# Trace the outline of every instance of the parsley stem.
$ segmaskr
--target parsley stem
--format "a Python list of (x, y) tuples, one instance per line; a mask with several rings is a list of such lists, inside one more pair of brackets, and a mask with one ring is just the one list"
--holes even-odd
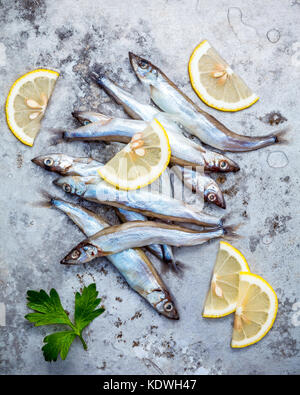
[(87, 345), (84, 340), (82, 336), (83, 335), (79, 335), (79, 339), (81, 340), (84, 350), (87, 350)]

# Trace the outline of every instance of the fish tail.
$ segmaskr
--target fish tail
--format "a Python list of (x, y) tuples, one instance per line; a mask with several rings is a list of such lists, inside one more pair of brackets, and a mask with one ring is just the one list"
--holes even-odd
[(172, 261), (173, 267), (172, 265), (172, 270), (178, 275), (182, 275), (184, 271), (186, 266), (182, 261), (176, 260), (173, 263)]
[(224, 238), (227, 240), (234, 240), (242, 237), (237, 233), (236, 232), (240, 226), (242, 224), (238, 224), (236, 225), (227, 226), (223, 228), (224, 234)]
[(51, 129), (52, 136), (49, 142), (50, 144), (50, 146), (55, 146), (63, 142), (64, 142), (64, 130), (62, 129)]
[(180, 261), (176, 260), (173, 254), (172, 248), (169, 246), (162, 245), (163, 257), (163, 261), (173, 272), (177, 273), (177, 274), (183, 270), (183, 266), (184, 266)]
[(165, 257), (163, 261), (172, 272), (178, 273), (182, 271), (184, 266), (184, 264), (183, 263), (179, 261), (174, 258), (167, 258)]
[(223, 226), (225, 222), (226, 223), (228, 219), (229, 217), (230, 219), (230, 213), (229, 213), (225, 215), (221, 218), (220, 223), (221, 221), (221, 226)]
[(46, 191), (45, 190), (41, 190), (40, 193), (42, 197), (43, 198), (39, 201), (31, 203), (31, 204), (33, 207), (52, 208), (53, 206), (53, 202), (56, 198), (50, 194)]
[(280, 144), (286, 144), (288, 141), (285, 137), (288, 132), (290, 131), (290, 127), (286, 127), (286, 128), (274, 134), (275, 142), (275, 143)]

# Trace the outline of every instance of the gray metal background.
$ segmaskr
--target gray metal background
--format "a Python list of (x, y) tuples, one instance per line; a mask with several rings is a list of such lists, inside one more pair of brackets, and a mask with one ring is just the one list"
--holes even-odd
[[(0, 0), (0, 104), (3, 108), (9, 88), (17, 77), (28, 71), (40, 67), (54, 68), (62, 72), (34, 148), (23, 146), (9, 131), (1, 110), (1, 191), (0, 302), (4, 302), (7, 310), (6, 327), (0, 327), (0, 374), (43, 374), (107, 374), (112, 373), (169, 374), (288, 374), (299, 373), (299, 329), (295, 302), (299, 302), (299, 163), (299, 105), (300, 49), (300, 0), (231, 1), (209, 0), (130, 1), (44, 0), (18, 1)], [(79, 230), (60, 213), (54, 210), (33, 207), (30, 203), (40, 200), (40, 188), (64, 196), (52, 183), (54, 176), (36, 167), (30, 160), (36, 155), (59, 151), (75, 155), (91, 155), (102, 160), (108, 160), (119, 147), (114, 145), (75, 143), (50, 146), (51, 129), (76, 125), (71, 116), (73, 109), (95, 109), (107, 114), (123, 115), (122, 110), (86, 77), (94, 63), (100, 63), (111, 77), (122, 86), (129, 88), (141, 98), (145, 96), (130, 67), (127, 55), (129, 50), (145, 56), (158, 66), (203, 108), (237, 132), (252, 135), (263, 135), (279, 128), (268, 124), (269, 114), (274, 110), (287, 119), (281, 126), (290, 125), (289, 143), (249, 153), (231, 155), (241, 166), (241, 172), (219, 178), (227, 200), (228, 223), (242, 223), (240, 233), (245, 237), (233, 243), (245, 254), (252, 270), (266, 279), (276, 290), (279, 300), (278, 317), (271, 332), (258, 344), (242, 350), (231, 350), (230, 345), (233, 316), (218, 320), (203, 319), (201, 313), (218, 246), (218, 241), (199, 247), (176, 249), (176, 256), (186, 263), (184, 276), (178, 277), (171, 273), (161, 273), (176, 299), (181, 319), (175, 322), (160, 316), (130, 289), (113, 267), (104, 259), (83, 267), (63, 267), (58, 263), (69, 249), (83, 238)], [(89, 327), (85, 334), (89, 349), (85, 353), (78, 341), (72, 346), (67, 360), (50, 364), (45, 362), (40, 350), (43, 338), (52, 328), (35, 328), (22, 318), (28, 312), (25, 301), (26, 290), (56, 287), (67, 310), (72, 311), (74, 292), (95, 280), (107, 311)], [(233, 67), (260, 96), (259, 102), (247, 110), (236, 113), (222, 113), (206, 107), (192, 92), (187, 71), (187, 62), (194, 47), (203, 39), (208, 39)], [(161, 271), (161, 265), (153, 259), (157, 268)], [(224, 211), (215, 209), (220, 216)]]

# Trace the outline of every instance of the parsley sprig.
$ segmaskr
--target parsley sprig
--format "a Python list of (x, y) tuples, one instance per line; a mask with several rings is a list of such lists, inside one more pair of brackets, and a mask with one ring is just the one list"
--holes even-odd
[(49, 296), (43, 289), (39, 292), (31, 290), (27, 292), (28, 307), (37, 312), (28, 314), (24, 317), (36, 326), (61, 324), (69, 326), (72, 330), (57, 332), (49, 335), (44, 338), (44, 343), (46, 343), (42, 348), (43, 353), (46, 361), (56, 361), (60, 353), (62, 360), (66, 359), (71, 345), (76, 337), (78, 336), (81, 341), (85, 351), (87, 346), (82, 336), (83, 329), (91, 323), (96, 318), (103, 313), (105, 309), (101, 307), (97, 309), (101, 301), (96, 290), (96, 284), (93, 283), (83, 289), (82, 293), (77, 292), (75, 296), (75, 306), (74, 323), (71, 322), (61, 303), (59, 295), (55, 289), (51, 289)]

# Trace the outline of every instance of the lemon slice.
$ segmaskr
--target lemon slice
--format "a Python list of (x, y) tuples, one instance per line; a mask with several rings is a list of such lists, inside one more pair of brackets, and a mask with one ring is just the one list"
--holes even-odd
[(168, 136), (164, 129), (158, 120), (154, 119), (144, 130), (134, 135), (130, 143), (126, 145), (124, 149), (117, 153), (105, 166), (101, 167), (98, 171), (101, 177), (111, 184), (121, 189), (131, 190), (143, 187), (151, 183), (161, 175), (168, 165), (170, 160), (171, 152)]
[(11, 88), (6, 101), (6, 116), (9, 127), (15, 136), (23, 143), (32, 147), (34, 140), (40, 129), (40, 122), (44, 115), (46, 109), (56, 81), (59, 75), (59, 73), (55, 71), (43, 69), (38, 69), (25, 74), (16, 81)]
[(242, 272), (250, 271), (245, 258), (239, 251), (227, 242), (221, 241), (214, 269), (210, 288), (206, 298), (203, 314), (203, 317), (210, 318), (216, 318), (223, 317), (235, 311), (238, 296), (239, 282), (239, 273)]
[(257, 275), (246, 272), (241, 272), (240, 274), (239, 291), (235, 316), (231, 347), (236, 348), (240, 348), (248, 346), (257, 342), (263, 338), (266, 335), (273, 325), (277, 314), (278, 304), (276, 293), (273, 289), (264, 279)]
[(189, 73), (192, 86), (195, 91), (204, 103), (213, 108), (224, 111), (236, 111), (244, 109), (255, 103), (260, 98), (251, 91), (245, 83), (229, 66), (219, 55), (213, 47), (205, 40), (198, 45), (190, 57), (189, 66)]

